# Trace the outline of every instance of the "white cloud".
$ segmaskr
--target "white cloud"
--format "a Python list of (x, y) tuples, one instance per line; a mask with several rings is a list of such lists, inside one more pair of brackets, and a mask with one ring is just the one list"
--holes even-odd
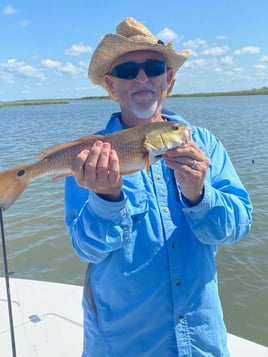
[(65, 55), (76, 56), (78, 56), (82, 54), (90, 53), (92, 50), (93, 49), (89, 46), (88, 46), (81, 44), (73, 44), (72, 46), (65, 51)]
[(194, 48), (196, 49), (201, 47), (203, 48), (207, 48), (207, 43), (206, 41), (199, 38), (195, 38), (197, 39), (186, 41), (188, 42), (184, 42), (183, 44), (185, 48), (190, 48), (190, 49)]
[(45, 76), (40, 72), (30, 65), (26, 64), (24, 61), (20, 61), (16, 59), (10, 59), (5, 63), (0, 63), (0, 79), (5, 82), (9, 83), (13, 83), (15, 79), (29, 79), (33, 78), (41, 80), (45, 80)]
[(189, 50), (190, 52), (190, 57), (198, 57), (198, 53), (195, 51), (191, 49)]
[(216, 39), (220, 41), (225, 40), (228, 38), (226, 35), (218, 35), (220, 36), (216, 36)]
[(234, 62), (232, 57), (230, 56), (226, 56), (220, 59), (220, 63), (225, 66), (230, 66), (234, 65)]
[(88, 92), (89, 88), (90, 87), (77, 87), (73, 89), (77, 92)]
[(197, 60), (190, 61), (185, 63), (184, 66), (184, 67), (191, 68), (195, 68), (206, 67), (208, 65), (208, 61), (207, 61), (204, 59), (195, 59)]
[(46, 59), (41, 61), (41, 65), (43, 68), (54, 69), (56, 68), (57, 69), (61, 67), (61, 62), (57, 61), (55, 61), (48, 59)]
[(21, 28), (25, 28), (28, 27), (29, 23), (29, 21), (27, 20), (23, 20), (25, 21), (21, 21), (19, 24), (19, 25)]
[(2, 10), (2, 14), (7, 15), (11, 15), (17, 12), (17, 10), (10, 5), (8, 5)]
[(13, 76), (11, 76), (0, 68), (0, 84), (1, 82), (4, 83), (13, 83), (15, 82), (13, 78), (11, 77)]
[(24, 87), (23, 85), (23, 88), (21, 92), (21, 93), (26, 94), (31, 94), (31, 91), (29, 86), (25, 85)]
[(71, 74), (75, 75), (73, 74), (77, 74), (81, 71), (77, 68), (79, 67), (74, 66), (73, 64), (68, 62), (69, 63), (64, 64), (60, 69), (61, 74), (62, 73)]
[(265, 72), (263, 71), (256, 71), (255, 76), (262, 80), (266, 80), (267, 78), (267, 76)]
[(223, 55), (224, 54), (230, 50), (228, 46), (221, 46), (223, 47), (215, 46), (217, 47), (208, 48), (202, 51), (201, 53), (202, 55), (215, 56)]
[(268, 56), (262, 56), (260, 59), (261, 62), (268, 62)]
[(233, 52), (235, 55), (252, 54), (256, 54), (260, 52), (260, 48), (259, 47), (251, 46), (248, 46), (244, 47)]
[(262, 64), (257, 64), (253, 66), (257, 71), (262, 71), (266, 69), (266, 65)]
[(87, 68), (89, 64), (89, 61), (79, 61), (78, 64), (81, 68), (82, 67)]
[(81, 68), (80, 66), (76, 66), (69, 62), (65, 63), (59, 61), (55, 61), (50, 59), (46, 59), (42, 61), (41, 62), (41, 67), (45, 68), (46, 69), (51, 69), (55, 70), (58, 75), (67, 74), (75, 75), (81, 73)]
[(239, 74), (244, 72), (244, 69), (240, 67), (236, 67), (232, 70), (236, 73), (240, 73)]
[(223, 72), (222, 68), (218, 67), (214, 67), (216, 68), (213, 68), (213, 71), (217, 73), (218, 73), (218, 74)]
[(173, 41), (175, 42), (179, 40), (179, 36), (173, 31), (170, 29), (166, 27), (160, 32), (156, 35), (156, 37), (164, 42), (168, 42)]

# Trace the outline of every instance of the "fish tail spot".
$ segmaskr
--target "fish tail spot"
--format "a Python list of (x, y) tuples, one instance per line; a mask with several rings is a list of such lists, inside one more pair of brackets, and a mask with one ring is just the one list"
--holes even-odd
[(23, 170), (19, 170), (17, 173), (17, 176), (20, 177), (24, 175), (25, 174), (25, 170), (21, 169)]

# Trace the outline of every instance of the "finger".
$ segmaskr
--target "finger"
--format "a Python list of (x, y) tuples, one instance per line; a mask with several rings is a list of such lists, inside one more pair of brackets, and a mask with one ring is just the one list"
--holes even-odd
[(99, 159), (100, 158), (103, 146), (103, 142), (99, 141), (97, 141), (91, 148), (89, 152), (88, 157), (84, 165), (84, 173), (85, 179), (89, 182), (95, 182), (97, 177), (97, 166)]
[(166, 159), (165, 162), (167, 166), (176, 171), (181, 172), (189, 172), (190, 169), (187, 163), (188, 162), (183, 162), (175, 160), (172, 160)]
[(190, 169), (195, 170), (199, 169), (198, 168), (197, 160), (193, 159), (192, 161), (191, 159), (188, 165), (190, 168)]
[(98, 181), (100, 182), (104, 182), (108, 180), (108, 173), (109, 167), (110, 153), (111, 147), (110, 143), (104, 142), (102, 148), (102, 150), (99, 156), (97, 163), (97, 167), (96, 176)]
[(81, 152), (80, 152), (73, 161), (71, 166), (71, 170), (77, 181), (77, 182), (82, 183), (82, 182), (84, 175), (84, 167), (85, 163), (87, 160), (89, 152), (89, 150), (85, 150)]
[(165, 156), (164, 158), (167, 166), (174, 168), (174, 166), (178, 167), (179, 168), (186, 168), (186, 170), (192, 166), (194, 161), (194, 166), (197, 167), (197, 164), (198, 160), (191, 158), (193, 157), (183, 156)]
[(176, 148), (168, 151), (163, 157), (166, 161), (166, 162), (169, 166), (172, 162), (175, 164), (179, 164), (183, 166), (184, 164), (186, 171), (189, 167), (192, 170), (197, 170), (200, 168), (204, 167), (208, 167), (208, 159), (206, 154), (202, 151), (194, 144), (186, 148)]
[(203, 154), (203, 152), (199, 149), (195, 143), (192, 143), (184, 147), (179, 147), (172, 149), (168, 150), (164, 156), (171, 158), (178, 157), (188, 157), (198, 159), (199, 156)]
[(84, 165), (86, 160), (87, 160), (89, 152), (89, 150), (84, 150), (80, 152), (73, 161), (71, 165), (71, 170), (75, 172), (80, 170)]
[(109, 159), (109, 181), (112, 182), (118, 181), (120, 178), (120, 165), (118, 156), (115, 150), (111, 150), (110, 152)]
[(73, 161), (71, 166), (71, 170), (73, 175), (74, 176), (77, 183), (81, 186), (83, 185), (84, 175), (84, 166), (87, 159), (88, 158), (89, 150), (84, 150), (80, 152)]

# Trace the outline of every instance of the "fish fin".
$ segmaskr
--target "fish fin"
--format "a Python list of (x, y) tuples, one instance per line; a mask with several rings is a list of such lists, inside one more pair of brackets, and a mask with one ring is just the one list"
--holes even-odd
[(150, 155), (149, 154), (145, 156), (145, 169), (147, 173), (149, 172), (150, 162)]
[(38, 154), (38, 159), (41, 160), (45, 159), (48, 156), (54, 153), (83, 143), (88, 141), (88, 142), (92, 141), (103, 140), (104, 136), (102, 135), (90, 135), (86, 136), (76, 140), (70, 142), (59, 144), (54, 145), (43, 150)]
[(68, 176), (70, 176), (73, 174), (70, 172), (64, 172), (66, 173), (62, 173), (58, 175), (52, 177), (50, 180), (53, 181), (64, 178)]
[(6, 209), (10, 207), (18, 198), (26, 188), (30, 182), (31, 178), (25, 174), (27, 170), (31, 165), (25, 165), (23, 166), (19, 166), (13, 169), (8, 170), (0, 173), (0, 208)]

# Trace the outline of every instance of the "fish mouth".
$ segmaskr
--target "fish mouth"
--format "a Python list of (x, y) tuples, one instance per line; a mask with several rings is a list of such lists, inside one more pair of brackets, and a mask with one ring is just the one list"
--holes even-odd
[(159, 159), (161, 159), (163, 156), (163, 154), (157, 154), (159, 155), (155, 155), (154, 158)]

